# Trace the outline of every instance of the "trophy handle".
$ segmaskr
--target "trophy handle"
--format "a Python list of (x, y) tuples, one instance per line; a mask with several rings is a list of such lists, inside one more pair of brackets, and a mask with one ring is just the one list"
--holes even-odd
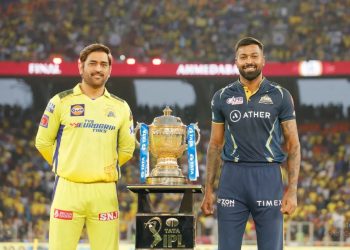
[[(196, 146), (199, 144), (201, 136), (200, 134), (200, 130), (198, 126), (198, 122), (194, 124), (194, 128), (197, 133), (198, 137), (197, 135), (197, 139), (195, 143)], [(185, 150), (188, 150), (188, 145), (187, 143), (183, 146), (185, 146)]]
[(196, 131), (198, 136), (197, 139), (196, 143), (194, 144), (197, 146), (199, 144), (201, 135), (200, 134), (200, 130), (198, 126), (198, 122), (194, 124), (195, 131)]
[(141, 125), (141, 123), (137, 122), (137, 125), (135, 129), (135, 133), (133, 134), (135, 134), (135, 138), (136, 144), (139, 148), (140, 147), (140, 143), (137, 139), (137, 133), (140, 129)]

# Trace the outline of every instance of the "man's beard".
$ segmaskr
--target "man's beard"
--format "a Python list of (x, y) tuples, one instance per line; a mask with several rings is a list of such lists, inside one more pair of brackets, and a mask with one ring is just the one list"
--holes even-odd
[(103, 77), (105, 76), (103, 74), (99, 74), (102, 79), (101, 79), (98, 81), (97, 82), (94, 78), (94, 75), (96, 75), (96, 72), (95, 74), (85, 75), (82, 76), (83, 79), (85, 83), (86, 83), (91, 87), (97, 89), (105, 85), (107, 79)]
[(261, 73), (261, 69), (258, 69), (258, 68), (254, 71), (246, 72), (242, 69), (239, 69), (240, 75), (244, 78), (250, 81), (251, 81), (257, 78)]

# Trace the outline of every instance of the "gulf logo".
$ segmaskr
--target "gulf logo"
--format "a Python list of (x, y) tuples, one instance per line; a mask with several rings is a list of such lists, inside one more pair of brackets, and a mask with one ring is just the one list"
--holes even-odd
[(75, 105), (71, 105), (70, 111), (70, 115), (73, 116), (84, 116), (85, 110), (85, 104), (73, 104)]

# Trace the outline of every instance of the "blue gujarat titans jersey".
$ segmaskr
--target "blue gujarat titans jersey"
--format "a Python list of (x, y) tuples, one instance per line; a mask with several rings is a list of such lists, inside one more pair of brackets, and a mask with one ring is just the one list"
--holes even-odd
[(215, 123), (225, 123), (225, 143), (222, 155), (223, 160), (238, 162), (264, 163), (273, 162), (280, 163), (284, 161), (285, 157), (281, 147), (282, 138), (281, 123), (288, 120), (295, 119), (295, 112), (292, 98), (289, 92), (277, 84), (265, 79), (261, 82), (260, 89), (247, 100), (243, 86), (238, 80), (216, 92), (212, 100), (212, 121)]

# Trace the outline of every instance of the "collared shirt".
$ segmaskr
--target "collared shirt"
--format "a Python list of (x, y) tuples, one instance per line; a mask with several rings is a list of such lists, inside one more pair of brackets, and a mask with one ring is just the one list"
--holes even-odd
[(111, 94), (105, 89), (103, 95), (93, 100), (81, 92), (80, 84), (77, 84), (73, 89), (62, 92), (54, 96), (48, 104), (41, 120), (36, 139), (36, 146), (45, 159), (53, 166), (53, 171), (59, 176), (74, 182), (81, 182), (85, 183), (96, 182), (109, 182), (118, 180), (119, 171), (119, 167), (131, 158), (135, 147), (135, 139), (134, 135), (132, 114), (128, 105), (125, 101)]
[(284, 161), (285, 155), (281, 147), (282, 139), (281, 123), (288, 120), (295, 119), (295, 112), (292, 97), (288, 91), (275, 83), (271, 82), (265, 78), (262, 82), (258, 90), (247, 99), (244, 87), (238, 80), (216, 92), (212, 100), (212, 123), (223, 123), (225, 127), (225, 142), (221, 159), (235, 162), (268, 163), (273, 162), (280, 163)]

